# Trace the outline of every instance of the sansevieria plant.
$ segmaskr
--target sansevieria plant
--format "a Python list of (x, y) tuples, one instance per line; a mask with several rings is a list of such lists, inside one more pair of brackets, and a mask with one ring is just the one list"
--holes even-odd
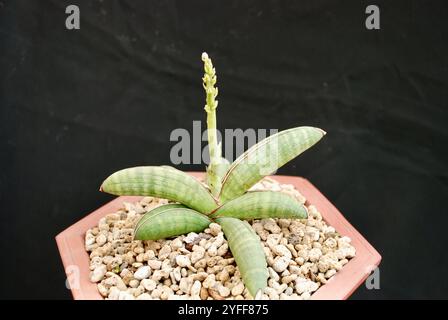
[(268, 137), (250, 148), (231, 164), (221, 157), (221, 146), (217, 139), (216, 126), (217, 90), (216, 83), (216, 72), (211, 60), (206, 53), (203, 53), (204, 71), (203, 84), (206, 94), (206, 105), (210, 162), (207, 168), (205, 185), (186, 173), (169, 166), (145, 166), (129, 168), (113, 173), (102, 184), (100, 190), (115, 195), (130, 195), (153, 196), (171, 200), (175, 203), (160, 206), (144, 214), (135, 227), (134, 238), (138, 240), (155, 240), (177, 236), (191, 232), (201, 232), (212, 222), (220, 223), (245, 285), (253, 297), (266, 287), (268, 275), (265, 254), (259, 238), (248, 223), (242, 220), (252, 219), (275, 218), (303, 219), (307, 218), (307, 209), (294, 198), (284, 193), (269, 191), (247, 191), (256, 183), (318, 142), (326, 134), (323, 130), (312, 127), (298, 127), (282, 131)]

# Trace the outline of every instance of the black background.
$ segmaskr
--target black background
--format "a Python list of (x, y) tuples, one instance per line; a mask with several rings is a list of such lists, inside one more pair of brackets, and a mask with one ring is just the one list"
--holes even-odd
[[(191, 131), (193, 120), (204, 120), (201, 51), (207, 51), (212, 57), (218, 72), (219, 99), (218, 128), (287, 128), (300, 125), (322, 126), (329, 134), (318, 145), (280, 170), (282, 174), (300, 175), (309, 179), (331, 200), (382, 255), (380, 290), (367, 290), (363, 286), (351, 297), (368, 299), (389, 298), (447, 298), (446, 271), (448, 267), (446, 250), (448, 182), (447, 168), (448, 36), (446, 1), (199, 1), (30, 1), (1, 1), (0, 6), (0, 118), (1, 163), (0, 178), (1, 227), (0, 232), (0, 296), (4, 298), (71, 298), (64, 284), (64, 273), (54, 239), (57, 234), (113, 197), (98, 192), (98, 186), (108, 174), (125, 167), (144, 164), (170, 164), (170, 132), (177, 127)], [(377, 4), (381, 10), (381, 31), (368, 31), (364, 25), (367, 4)], [(65, 6), (77, 3), (81, 12), (81, 30), (65, 29)], [(177, 167), (187, 170), (201, 170), (203, 166), (186, 165)]]

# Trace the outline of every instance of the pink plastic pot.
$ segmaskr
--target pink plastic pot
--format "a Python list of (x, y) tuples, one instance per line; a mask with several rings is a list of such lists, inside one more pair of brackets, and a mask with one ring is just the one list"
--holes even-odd
[[(350, 237), (353, 245), (356, 249), (356, 256), (352, 259), (334, 276), (326, 284), (321, 287), (312, 295), (312, 299), (331, 299), (335, 300), (346, 299), (362, 284), (369, 275), (379, 264), (381, 260), (381, 256), (368, 242), (320, 192), (317, 188), (304, 178), (291, 176), (273, 176), (273, 178), (281, 183), (292, 184), (307, 198), (307, 204), (315, 205), (327, 223), (335, 228), (341, 235)], [(56, 240), (71, 290), (74, 299), (103, 299), (97, 289), (96, 284), (89, 281), (89, 256), (84, 247), (84, 237), (87, 230), (97, 225), (100, 218), (108, 214), (113, 213), (122, 208), (124, 202), (137, 202), (143, 197), (131, 196), (122, 196), (117, 198), (91, 213), (56, 236)], [(191, 172), (190, 174), (197, 177), (204, 176), (199, 172)]]

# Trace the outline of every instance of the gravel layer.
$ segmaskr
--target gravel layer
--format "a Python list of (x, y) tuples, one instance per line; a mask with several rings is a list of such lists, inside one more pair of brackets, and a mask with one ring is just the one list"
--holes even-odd
[[(169, 202), (164, 199), (146, 197), (137, 203), (124, 203), (122, 209), (99, 220), (98, 226), (87, 231), (85, 238), (85, 248), (90, 254), (90, 280), (96, 283), (100, 293), (104, 298), (116, 300), (187, 299), (234, 299), (239, 300), (252, 298), (245, 287), (220, 226), (214, 222), (201, 234), (192, 233), (168, 240), (148, 241), (133, 240), (133, 228), (143, 214), (153, 208)], [(341, 269), (355, 254), (355, 248), (351, 245), (349, 237), (342, 237), (322, 220), (322, 216), (314, 206), (308, 206), (308, 219), (301, 220), (291, 219), (268, 219), (248, 221), (259, 236), (266, 254), (269, 272), (268, 287), (255, 299), (307, 299)], [(291, 185), (280, 184), (271, 178), (266, 178), (251, 189), (280, 191), (291, 195), (304, 204), (306, 199)]]

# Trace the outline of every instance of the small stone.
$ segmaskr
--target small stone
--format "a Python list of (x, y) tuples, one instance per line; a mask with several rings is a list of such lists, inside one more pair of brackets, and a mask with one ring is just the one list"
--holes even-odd
[(217, 255), (217, 247), (213, 244), (212, 244), (207, 251), (208, 255), (211, 257), (213, 257)]
[(190, 244), (194, 242), (198, 237), (198, 234), (197, 234), (193, 232), (189, 233), (184, 239), (184, 242), (188, 244)]
[(151, 278), (151, 279), (155, 281), (159, 281), (163, 278), (168, 278), (170, 273), (164, 270), (155, 270)]
[(221, 226), (219, 224), (215, 223), (211, 223), (209, 226), (210, 232), (213, 236), (217, 236), (221, 231)]
[(162, 288), (162, 292), (160, 296), (160, 299), (163, 300), (168, 300), (171, 295), (175, 295), (174, 294), (173, 290), (169, 287), (167, 286), (163, 286)]
[(128, 288), (127, 287), (123, 280), (117, 275), (113, 273), (109, 272), (105, 275), (109, 277), (108, 278), (104, 280), (104, 285), (112, 287), (116, 287), (119, 290), (124, 291)]
[(336, 240), (337, 239), (331, 238), (329, 238), (325, 240), (324, 243), (325, 246), (331, 249), (336, 248), (338, 244)]
[(228, 250), (228, 244), (225, 243), (223, 244), (218, 248), (217, 253), (218, 256), (225, 256), (227, 254)]
[(134, 279), (129, 282), (129, 286), (132, 288), (137, 288), (139, 286), (140, 282), (138, 280)]
[(202, 287), (201, 286), (200, 295), (201, 300), (207, 300), (208, 296), (209, 298), (208, 290), (206, 288)]
[(287, 287), (285, 290), (284, 294), (288, 295), (288, 296), (292, 294), (294, 289), (291, 287)]
[(224, 283), (229, 280), (230, 276), (228, 271), (226, 270), (228, 269), (223, 269), (222, 271), (217, 274), (216, 279), (220, 281), (222, 283)]
[(158, 256), (158, 257), (160, 260), (164, 260), (168, 257), (171, 252), (171, 247), (168, 245), (164, 245), (160, 250)]
[(120, 291), (119, 295), (118, 300), (135, 300), (135, 297), (131, 294), (125, 291)]
[(273, 268), (269, 267), (268, 270), (270, 278), (277, 282), (280, 280), (280, 276), (277, 273)]
[(134, 274), (134, 278), (138, 280), (142, 280), (147, 278), (150, 276), (151, 272), (151, 270), (149, 266), (141, 266)]
[[(197, 246), (196, 245), (193, 247), (193, 251), (191, 255), (191, 263), (195, 264), (197, 262), (203, 258), (205, 254), (205, 250), (203, 247)], [(197, 248), (196, 250), (194, 249)]]
[(140, 295), (139, 295), (136, 300), (152, 300), (151, 294), (150, 296), (148, 293), (144, 293)]
[(157, 284), (154, 280), (150, 279), (143, 279), (141, 282), (141, 284), (146, 290), (150, 292), (154, 290), (156, 288)]
[(276, 290), (270, 287), (266, 287), (264, 290), (265, 294), (267, 294), (268, 295), (270, 300), (277, 300), (279, 299), (279, 295), (276, 291)]
[(311, 293), (317, 290), (319, 286), (318, 285), (318, 284), (308, 279), (302, 278), (300, 277), (296, 279), (296, 283), (295, 288), (298, 294), (302, 294), (306, 292), (309, 293)]
[(283, 256), (288, 258), (289, 259), (293, 258), (292, 257), (292, 253), (291, 252), (286, 246), (282, 245), (277, 245), (273, 247), (272, 250), (277, 256)]
[(192, 284), (192, 279), (190, 278), (182, 278), (180, 281), (179, 285), (179, 289), (186, 294), (189, 294)]
[(173, 272), (173, 276), (176, 282), (179, 282), (181, 279), (182, 278), (181, 271), (180, 267), (176, 267), (178, 268), (173, 269), (172, 274)]
[(132, 288), (134, 297), (137, 297), (144, 293), (145, 291), (144, 287), (139, 285), (138, 287), (134, 288)]
[(187, 267), (191, 265), (191, 262), (188, 256), (182, 255), (178, 255), (176, 258), (176, 263), (181, 267)]
[(229, 296), (231, 292), (230, 289), (222, 285), (219, 285), (217, 289), (218, 293), (221, 297), (225, 297), (224, 298)]
[(288, 265), (289, 265), (290, 259), (286, 257), (277, 257), (274, 261), (272, 268), (277, 272), (282, 272), (287, 269)]
[(212, 244), (213, 245), (217, 248), (221, 247), (224, 243), (225, 242), (224, 235), (221, 231), (215, 238), (215, 239)]
[(208, 289), (213, 287), (215, 284), (216, 283), (215, 276), (214, 274), (210, 274), (202, 283), (203, 287)]
[(301, 296), (301, 298), (305, 300), (310, 298), (311, 294), (310, 296), (310, 292), (304, 292)]
[(160, 288), (156, 288), (152, 291), (151, 296), (153, 298), (160, 298), (161, 294), (162, 296), (163, 290)]
[(90, 281), (93, 282), (98, 282), (102, 280), (107, 271), (107, 267), (105, 265), (101, 265), (97, 267), (90, 273)]
[(276, 234), (280, 233), (281, 231), (281, 229), (273, 219), (268, 219), (264, 224), (264, 229), (271, 232), (271, 233)]
[(282, 278), (282, 282), (283, 284), (287, 284), (291, 283), (291, 282), (296, 280), (298, 276), (296, 275), (298, 274), (293, 274), (286, 276)]
[(91, 233), (87, 232), (89, 233), (86, 233), (85, 242), (85, 246), (90, 246), (94, 244), (96, 240), (95, 236)]
[(197, 280), (193, 283), (193, 284), (190, 290), (190, 294), (192, 297), (193, 298), (200, 299), (201, 286), (201, 282)]
[(279, 243), (281, 239), (281, 235), (279, 234), (269, 234), (266, 239), (266, 244), (271, 248), (275, 246)]
[(98, 290), (103, 297), (107, 297), (109, 293), (109, 289), (105, 286), (103, 284), (99, 283), (97, 286)]
[(98, 235), (96, 239), (96, 243), (100, 246), (104, 245), (107, 241), (107, 237), (102, 233)]
[(155, 258), (155, 254), (153, 250), (149, 250), (145, 252), (144, 256), (144, 260), (147, 261), (151, 259), (154, 259)]
[(192, 275), (194, 281), (198, 280), (202, 282), (203, 281), (207, 278), (208, 274), (209, 273), (203, 272), (199, 272), (197, 273)]
[(171, 243), (171, 247), (172, 251), (175, 251), (183, 247), (182, 240), (181, 242), (180, 238), (178, 238), (174, 239)]
[(109, 291), (108, 299), (113, 300), (118, 300), (119, 298), (120, 290), (116, 287), (111, 287)]
[(308, 253), (309, 260), (312, 262), (317, 262), (322, 255), (322, 254), (321, 250), (317, 248), (312, 248)]
[(149, 267), (153, 270), (157, 270), (161, 268), (162, 264), (162, 262), (158, 260), (148, 260), (147, 263)]
[(232, 288), (231, 292), (232, 296), (236, 297), (237, 296), (241, 295), (243, 293), (244, 289), (244, 284), (241, 282), (240, 282)]
[(335, 275), (337, 271), (335, 269), (332, 269), (328, 270), (325, 274), (325, 278), (329, 279), (330, 278)]

